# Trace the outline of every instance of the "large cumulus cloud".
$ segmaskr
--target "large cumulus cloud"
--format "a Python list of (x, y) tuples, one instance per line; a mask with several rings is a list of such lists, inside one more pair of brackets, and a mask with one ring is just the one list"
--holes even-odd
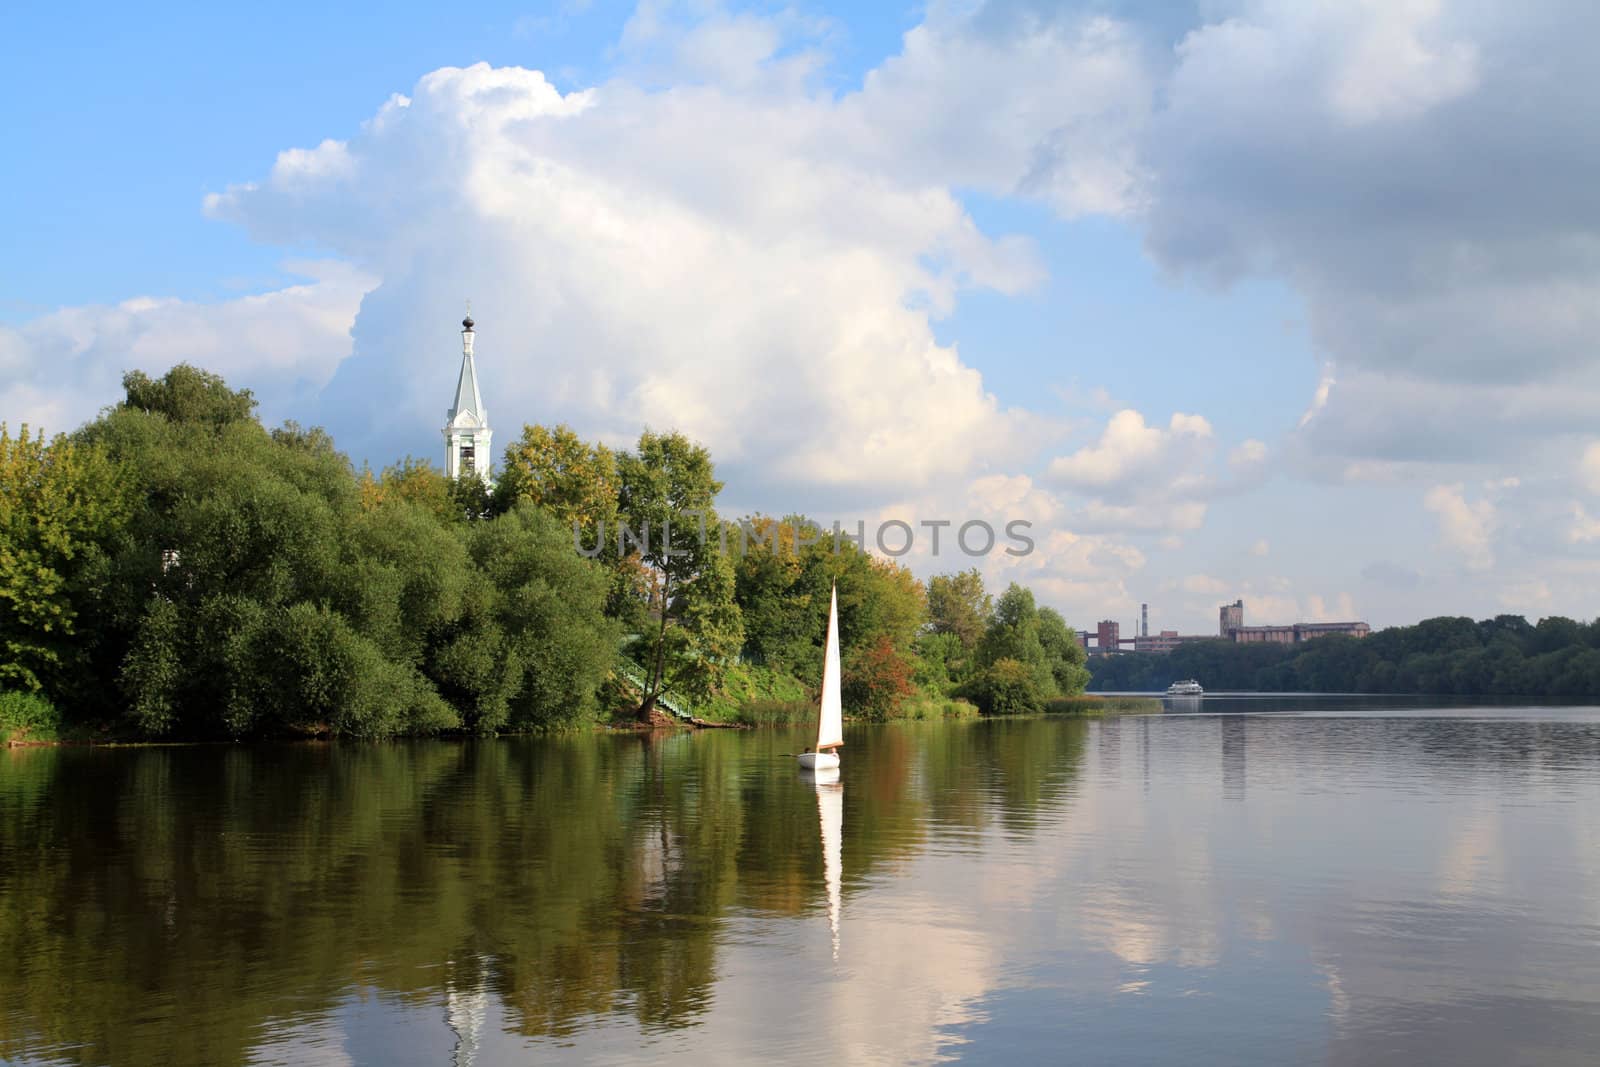
[[(708, 444), (730, 472), (758, 475), (769, 484), (852, 489), (917, 486), (1027, 453), (1039, 419), (999, 405), (954, 347), (937, 343), (931, 324), (967, 285), (1017, 292), (1040, 277), (1029, 242), (980, 232), (951, 188), (967, 164), (956, 146), (923, 145), (914, 160), (897, 158), (912, 129), (903, 99), (921, 82), (954, 77), (953, 60), (920, 56), (913, 70), (844, 98), (795, 89), (785, 74), (763, 85), (760, 67), (730, 90), (722, 81), (649, 92), (625, 80), (562, 95), (537, 71), (480, 67), (437, 70), (388, 104), (351, 139), (282, 154), (268, 176), (209, 198), (209, 213), (246, 226), (262, 240), (327, 246), (383, 278), (355, 325), (356, 349), (323, 396), (358, 451), (401, 451), (441, 405), (455, 352), (451, 323), (469, 294), (478, 308), (480, 369), (497, 415), (523, 421), (566, 419), (604, 436), (626, 438), (642, 423), (677, 426)], [(1025, 130), (992, 139), (1010, 158), (987, 164), (1013, 183), (1030, 163)], [(1105, 61), (1050, 90), (1067, 101), (1083, 86), (1124, 78), (1125, 66)]]

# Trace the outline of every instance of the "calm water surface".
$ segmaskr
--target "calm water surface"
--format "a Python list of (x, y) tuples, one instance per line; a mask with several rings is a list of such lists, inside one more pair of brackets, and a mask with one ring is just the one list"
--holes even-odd
[(1203, 712), (1089, 722), (1041, 719), (851, 729), (837, 787), (801, 775), (790, 758), (799, 734), (719, 731), (664, 739), (598, 735), (544, 741), (0, 751), (0, 1060), (20, 1064), (503, 1063), (797, 1060), (821, 1054), (849, 1062), (1165, 1064), (1589, 1064), (1600, 1060), (1600, 709), (1452, 709), (1362, 701), (1206, 700)]

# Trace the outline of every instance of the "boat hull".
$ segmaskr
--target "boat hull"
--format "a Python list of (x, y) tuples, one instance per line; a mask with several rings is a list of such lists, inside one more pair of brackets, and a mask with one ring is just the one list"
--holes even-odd
[(832, 752), (808, 752), (797, 755), (801, 767), (813, 770), (836, 769), (840, 767), (840, 758)]

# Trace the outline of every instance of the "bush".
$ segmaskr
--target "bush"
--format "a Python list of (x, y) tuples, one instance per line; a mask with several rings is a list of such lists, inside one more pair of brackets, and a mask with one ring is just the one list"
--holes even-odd
[(852, 715), (869, 721), (880, 722), (898, 717), (901, 704), (915, 692), (912, 682), (913, 665), (897, 650), (888, 635), (881, 635), (871, 646), (852, 655), (845, 667), (841, 687), (844, 704)]
[(55, 740), (60, 716), (52, 703), (38, 694), (13, 691), (0, 692), (0, 741), (21, 740)]
[(1046, 697), (1037, 671), (1028, 664), (1012, 658), (1001, 658), (996, 660), (960, 689), (958, 695), (974, 702), (985, 715), (1000, 715), (1036, 713), (1042, 710)]

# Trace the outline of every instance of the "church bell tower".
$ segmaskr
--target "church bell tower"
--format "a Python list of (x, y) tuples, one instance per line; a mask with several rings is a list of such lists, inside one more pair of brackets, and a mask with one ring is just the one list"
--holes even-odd
[(488, 483), (490, 479), (492, 433), (481, 397), (474, 361), (474, 322), (469, 312), (462, 322), (463, 355), (454, 404), (447, 412), (447, 421), (443, 430), (446, 446), (446, 475), (451, 478), (474, 476)]

